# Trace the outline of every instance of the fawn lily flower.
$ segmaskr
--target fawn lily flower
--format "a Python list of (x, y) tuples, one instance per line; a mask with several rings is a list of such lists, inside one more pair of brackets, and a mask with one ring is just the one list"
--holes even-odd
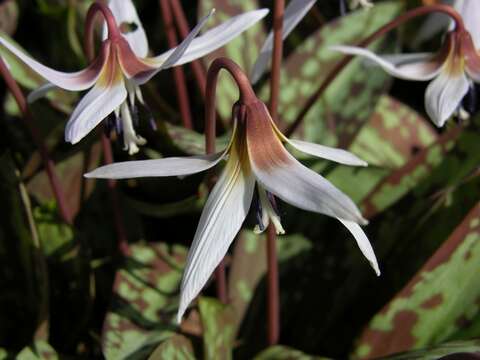
[[(131, 117), (130, 110), (136, 100), (143, 101), (138, 87), (146, 82), (161, 70), (190, 62), (224, 45), (264, 17), (269, 11), (265, 9), (251, 11), (232, 18), (196, 38), (199, 32), (213, 12), (203, 18), (179, 46), (155, 57), (147, 57), (148, 45), (141, 26), (127, 35), (123, 34), (109, 8), (99, 3), (93, 3), (87, 16), (87, 24), (93, 25), (93, 16), (99, 11), (105, 16), (107, 30), (107, 38), (102, 42), (100, 52), (96, 59), (84, 70), (71, 73), (62, 72), (51, 69), (31, 58), (0, 36), (0, 44), (9, 50), (34, 71), (43, 77), (50, 83), (42, 87), (31, 99), (35, 99), (53, 86), (72, 91), (81, 91), (92, 88), (82, 99), (73, 112), (66, 126), (65, 139), (73, 144), (77, 143), (113, 111), (122, 118), (123, 131), (126, 137), (125, 145), (132, 153), (137, 150), (136, 146), (144, 141), (137, 137), (131, 125)], [(133, 6), (129, 0), (112, 1), (112, 8), (120, 20), (133, 21), (138, 27), (140, 23)]]
[(259, 196), (261, 208), (257, 230), (262, 231), (271, 221), (279, 234), (284, 232), (272, 198), (272, 194), (296, 207), (334, 217), (341, 221), (354, 236), (361, 250), (376, 272), (380, 274), (375, 254), (366, 236), (358, 224), (367, 224), (352, 200), (324, 178), (301, 164), (285, 149), (283, 143), (287, 143), (303, 152), (343, 164), (358, 166), (366, 166), (365, 162), (349, 152), (302, 141), (287, 139), (275, 126), (265, 105), (255, 97), (250, 97), (248, 101), (235, 105), (233, 113), (235, 124), (230, 143), (224, 151), (212, 155), (125, 162), (103, 166), (84, 176), (91, 178), (106, 178), (119, 179), (141, 177), (170, 176), (183, 176), (210, 169), (224, 159), (226, 164), (204, 207), (187, 260), (181, 288), (181, 296), (178, 317), (179, 321), (191, 301), (196, 297), (226, 253), (231, 243), (241, 227), (249, 211), (256, 188)]
[(460, 108), (462, 100), (469, 90), (472, 82), (480, 82), (480, 56), (476, 49), (473, 39), (468, 31), (459, 26), (453, 31), (448, 33), (445, 41), (440, 51), (436, 54), (428, 54), (424, 53), (392, 55), (387, 57), (382, 57), (364, 48), (349, 46), (333, 46), (332, 49), (346, 54), (363, 56), (380, 66), (388, 73), (398, 78), (407, 80), (426, 81), (432, 80), (427, 88), (425, 95), (425, 106), (427, 114), (438, 127), (442, 127), (449, 118)]

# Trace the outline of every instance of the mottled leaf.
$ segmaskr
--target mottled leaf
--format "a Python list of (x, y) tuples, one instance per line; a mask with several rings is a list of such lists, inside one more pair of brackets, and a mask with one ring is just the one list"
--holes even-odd
[[(317, 89), (340, 60), (342, 56), (328, 48), (335, 44), (353, 44), (364, 38), (399, 14), (402, 8), (401, 3), (391, 1), (380, 4), (369, 11), (359, 11), (330, 22), (311, 35), (287, 58), (282, 72), (279, 114), (282, 121), (289, 124), (293, 122), (309, 98)], [(374, 109), (379, 96), (387, 86), (389, 78), (383, 71), (371, 66), (367, 67), (360, 60), (356, 60), (340, 73), (324, 94), (309, 111), (296, 135), (301, 138), (328, 145), (339, 144), (346, 148), (358, 130), (369, 117)], [(268, 84), (267, 83), (260, 93), (263, 99), (268, 99)], [(374, 49), (379, 49), (378, 43)]]
[(254, 360), (328, 360), (328, 358), (316, 356), (308, 355), (298, 350), (294, 349), (284, 346), (277, 345), (266, 349), (255, 357)]
[(114, 284), (114, 295), (111, 307), (105, 321), (102, 335), (104, 356), (108, 359), (143, 359), (151, 353), (155, 345), (171, 337), (176, 329), (175, 316), (178, 305), (178, 294), (183, 265), (186, 255), (186, 249), (180, 246), (163, 244), (147, 245), (138, 244), (131, 247), (131, 255), (126, 261), (123, 267), (117, 271)]
[(13, 0), (2, 1), (2, 3), (0, 6), (0, 31), (11, 35), (15, 32), (18, 22), (19, 11), (17, 2)]
[(229, 305), (225, 305), (215, 299), (211, 298), (201, 297), (198, 302), (203, 331), (204, 359), (212, 359), (216, 358), (228, 360), (232, 358), (232, 351), (235, 334), (233, 323), (233, 312)]
[(444, 356), (457, 354), (457, 358), (453, 357), (449, 359), (454, 360), (456, 359), (461, 360), (466, 360), (470, 358), (466, 354), (480, 354), (480, 340), (471, 340), (469, 341), (462, 341), (450, 342), (426, 348), (394, 355), (381, 358), (383, 360), (436, 360)]
[(163, 342), (154, 351), (149, 358), (149, 360), (195, 360), (196, 358), (194, 352), (193, 346), (190, 340), (184, 336), (176, 334), (171, 337)]
[(382, 356), (392, 353), (418, 348), (446, 340), (474, 316), (478, 312), (480, 297), (480, 288), (477, 274), (480, 268), (480, 204), (477, 204), (439, 249), (432, 256), (413, 278), (372, 320), (361, 336), (355, 351), (356, 358), (367, 358)]
[(36, 341), (34, 344), (23, 349), (16, 357), (17, 360), (55, 360), (59, 359), (58, 355), (52, 347), (47, 342), (43, 341)]

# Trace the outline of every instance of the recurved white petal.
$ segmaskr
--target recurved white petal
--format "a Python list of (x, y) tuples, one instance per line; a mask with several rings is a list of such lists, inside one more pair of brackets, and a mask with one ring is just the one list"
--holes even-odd
[[(434, 78), (439, 73), (442, 64), (438, 59), (433, 57), (429, 59), (414, 61), (397, 65), (394, 64), (377, 55), (372, 51), (359, 47), (338, 45), (330, 47), (332, 50), (339, 51), (345, 54), (362, 56), (380, 66), (388, 73), (398, 78), (409, 80), (425, 81)], [(425, 54), (419, 54), (421, 59)]]
[[(283, 24), (283, 31), (282, 36), (284, 40), (287, 37), (308, 12), (317, 0), (291, 0), (285, 10)], [(258, 81), (266, 69), (270, 61), (273, 49), (273, 31), (270, 31), (253, 68), (251, 75), (251, 81), (253, 85)]]
[(190, 302), (196, 297), (224, 256), (239, 230), (248, 213), (254, 192), (255, 181), (252, 173), (243, 171), (239, 161), (235, 159), (230, 159), (219, 180), (212, 191), (203, 210), (188, 256), (182, 281), (180, 303), (177, 318), (179, 323)]
[[(135, 7), (131, 0), (109, 0), (109, 7), (112, 11), (118, 25), (122, 31), (123, 36), (126, 38), (131, 48), (138, 57), (146, 57), (148, 54), (149, 46), (145, 31), (139, 17)], [(107, 28), (104, 24), (103, 33), (103, 39), (107, 39), (108, 32)]]
[(81, 71), (72, 73), (62, 72), (52, 69), (38, 62), (27, 55), (22, 51), (7, 41), (4, 37), (0, 36), (0, 45), (3, 46), (16, 56), (34, 71), (51, 83), (52, 83), (65, 90), (78, 91), (84, 90), (90, 88), (96, 81), (106, 60), (106, 56), (109, 52), (109, 48), (105, 48), (101, 56), (87, 68)]
[(339, 218), (338, 220), (347, 228), (354, 237), (356, 241), (358, 246), (365, 257), (367, 259), (378, 277), (381, 274), (376, 257), (373, 249), (368, 238), (362, 229), (357, 223), (349, 221), (343, 220)]
[[(223, 46), (229, 42), (263, 18), (269, 13), (268, 9), (260, 9), (258, 10), (250, 11), (232, 18), (221, 24), (220, 25), (209, 30), (202, 35), (192, 41), (190, 45), (180, 58), (168, 66), (176, 66), (184, 64), (199, 58)], [(173, 49), (153, 59), (158, 62), (163, 63), (176, 49)]]
[(201, 172), (213, 167), (225, 157), (224, 152), (208, 155), (185, 157), (173, 157), (161, 159), (134, 161), (120, 162), (100, 167), (83, 176), (90, 178), (119, 179), (146, 177), (183, 176)]
[(288, 143), (297, 149), (305, 153), (322, 158), (346, 165), (357, 166), (368, 166), (367, 162), (359, 158), (351, 152), (344, 150), (312, 143), (299, 140), (288, 139)]
[(469, 82), (464, 72), (452, 73), (445, 68), (436, 79), (431, 82), (427, 88), (425, 95), (425, 105), (426, 111), (430, 118), (438, 127), (442, 127), (457, 109), (461, 103), (462, 99), (467, 93), (469, 89)]
[(32, 103), (43, 97), (49, 92), (54, 89), (58, 88), (59, 87), (51, 83), (46, 83), (41, 86), (30, 93), (29, 93), (27, 97), (27, 102)]
[(102, 75), (102, 82), (97, 83), (82, 99), (73, 112), (67, 124), (65, 132), (65, 140), (74, 144), (78, 142), (92, 130), (106, 117), (122, 104), (127, 97), (127, 92), (120, 67), (110, 63)]
[(455, 9), (461, 14), (466, 28), (470, 33), (473, 39), (476, 49), (480, 49), (480, 23), (478, 20), (478, 14), (480, 14), (480, 1), (476, 0), (456, 0), (454, 4)]

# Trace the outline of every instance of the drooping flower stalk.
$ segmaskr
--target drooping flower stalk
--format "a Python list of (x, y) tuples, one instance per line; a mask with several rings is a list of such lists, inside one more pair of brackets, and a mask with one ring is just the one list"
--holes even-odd
[[(95, 57), (94, 36), (94, 20), (97, 13), (100, 12), (106, 21), (109, 33), (114, 37), (120, 35), (112, 13), (108, 7), (99, 3), (94, 3), (89, 9), (86, 20), (84, 39), (85, 43), (84, 44), (86, 56), (88, 61), (92, 61)], [(128, 238), (127, 237), (122, 216), (120, 211), (120, 207), (116, 185), (116, 181), (113, 179), (108, 179), (107, 184), (111, 206), (114, 218), (114, 224), (118, 239), (118, 247), (120, 254), (125, 256), (129, 254)], [(104, 164), (107, 165), (113, 163), (113, 157), (111, 143), (105, 132), (100, 133)]]
[[(183, 40), (187, 37), (190, 30), (185, 14), (179, 0), (171, 0), (170, 3), (171, 7), (174, 17), (174, 21), (181, 37)], [(196, 80), (201, 95), (205, 98), (206, 85), (206, 70), (201, 62), (197, 60), (190, 62), (191, 69)]]
[[(190, 103), (185, 74), (181, 66), (173, 67), (173, 72), (177, 98), (183, 125), (189, 129), (193, 129), (192, 114), (191, 116)], [(177, 37), (174, 26), (172, 12), (169, 4), (171, 0), (159, 0), (164, 27), (167, 37), (168, 47), (173, 48), (178, 45)]]
[[(438, 4), (416, 8), (402, 15), (383, 26), (365, 39), (358, 43), (357, 47), (365, 47), (369, 45), (374, 41), (385, 34), (406, 22), (414, 18), (437, 12), (443, 13), (452, 18), (458, 31), (465, 31), (465, 27), (461, 16), (451, 7), (446, 5)], [(328, 87), (337, 77), (338, 73), (342, 71), (350, 62), (355, 57), (351, 55), (347, 55), (330, 71), (319, 87), (309, 98), (295, 120), (285, 131), (285, 135), (289, 136), (294, 133), (312, 107)]]
[(63, 221), (69, 225), (73, 225), (73, 217), (68, 205), (63, 189), (55, 169), (55, 165), (49, 154), (48, 150), (39, 132), (34, 123), (33, 117), (28, 107), (26, 99), (22, 91), (16, 82), (2, 57), (0, 57), (0, 72), (5, 82), (7, 87), (14, 98), (22, 115), (21, 118), (31, 135), (34, 142), (40, 153), (51, 188), (57, 204), (60, 215)]
[[(278, 343), (280, 332), (280, 304), (278, 264), (276, 242), (276, 232), (274, 224), (270, 222), (267, 233), (267, 263), (268, 269), (267, 280), (268, 322), (267, 326), (268, 332), (268, 342), (271, 346)], [(270, 86), (270, 96), (269, 109), (273, 122), (278, 123), (278, 107), (280, 90), (281, 72), (281, 67), (283, 55), (283, 22), (285, 7), (285, 0), (278, 0), (274, 2), (273, 21), (273, 39), (272, 68)]]

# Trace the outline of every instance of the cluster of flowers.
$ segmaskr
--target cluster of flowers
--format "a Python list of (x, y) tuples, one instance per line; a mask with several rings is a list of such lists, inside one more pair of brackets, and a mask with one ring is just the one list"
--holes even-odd
[[(368, 224), (352, 200), (320, 175), (302, 165), (285, 149), (284, 144), (311, 155), (352, 166), (367, 166), (365, 162), (347, 151), (286, 138), (275, 125), (267, 109), (250, 88), (242, 92), (240, 101), (234, 105), (233, 116), (234, 126), (230, 143), (223, 151), (208, 155), (116, 163), (101, 167), (85, 175), (90, 178), (105, 178), (114, 179), (168, 176), (184, 176), (208, 170), (226, 159), (226, 164), (205, 205), (188, 257), (181, 287), (181, 297), (178, 318), (180, 320), (189, 304), (198, 294), (224, 256), (247, 215), (254, 196), (257, 200), (257, 232), (263, 232), (271, 222), (279, 235), (284, 232), (274, 201), (275, 196), (299, 208), (327, 215), (338, 219), (353, 235), (359, 247), (378, 275), (380, 274), (376, 258), (368, 239), (360, 226)], [(31, 102), (55, 87), (73, 91), (82, 91), (91, 88), (74, 110), (66, 126), (65, 139), (73, 144), (79, 142), (103, 120), (112, 114), (123, 135), (124, 148), (131, 154), (135, 154), (146, 141), (135, 132), (132, 116), (137, 102), (145, 104), (140, 87), (161, 70), (181, 65), (201, 57), (221, 47), (266, 16), (269, 10), (261, 9), (241, 14), (197, 36), (212, 15), (213, 11), (200, 21), (179, 46), (155, 57), (149, 56), (149, 48), (144, 29), (131, 0), (111, 0), (108, 7), (94, 3), (86, 19), (92, 23), (95, 15), (100, 11), (105, 17), (104, 34), (99, 54), (86, 69), (73, 73), (59, 72), (36, 62), (0, 36), (1, 44), (49, 82), (28, 96)], [(435, 124), (442, 126), (461, 106), (461, 101), (471, 86), (471, 81), (480, 81), (480, 58), (476, 51), (479, 41), (480, 31), (475, 31), (476, 21), (470, 14), (478, 14), (479, 0), (458, 0), (454, 6), (463, 14), (463, 22), (456, 22), (447, 34), (443, 47), (437, 55), (428, 54), (400, 55), (381, 57), (363, 48), (337, 45), (334, 49), (344, 53), (363, 56), (375, 62), (392, 75), (403, 79), (420, 80), (434, 79), (425, 93), (425, 109)], [(292, 0), (284, 14), (284, 38), (288, 35), (316, 1)], [(259, 79), (267, 66), (272, 52), (273, 37), (271, 33), (263, 46), (250, 78), (253, 83)], [(136, 25), (129, 32), (121, 31), (123, 23)], [(358, 0), (356, 5), (371, 6), (368, 1)]]

